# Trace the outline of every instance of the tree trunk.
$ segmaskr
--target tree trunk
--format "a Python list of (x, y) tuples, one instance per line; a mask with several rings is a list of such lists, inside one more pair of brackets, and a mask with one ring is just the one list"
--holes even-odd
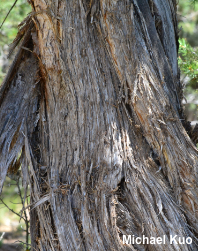
[[(185, 121), (181, 105), (182, 89), (177, 61), (178, 36), (175, 0), (79, 0), (55, 1), (31, 0), (33, 11), (22, 24), (16, 42), (23, 36), (22, 44), (1, 89), (0, 96), (0, 149), (1, 153), (0, 166), (0, 187), (2, 188), (7, 171), (13, 173), (21, 166), (24, 186), (30, 185), (31, 205), (31, 250), (85, 250), (89, 251), (116, 250), (197, 250), (198, 218), (198, 194), (197, 185), (198, 151), (184, 128)], [(123, 235), (131, 235), (132, 240), (137, 237), (163, 237), (165, 241), (161, 244), (144, 241), (139, 244), (124, 240)], [(186, 243), (179, 243), (178, 237), (188, 238)], [(177, 235), (176, 241), (171, 244), (171, 236)]]

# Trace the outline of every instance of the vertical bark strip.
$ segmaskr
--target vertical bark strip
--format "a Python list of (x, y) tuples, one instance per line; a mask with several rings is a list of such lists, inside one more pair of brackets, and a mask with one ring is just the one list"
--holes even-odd
[[(177, 59), (178, 41), (176, 11), (176, 2), (172, 0), (77, 0), (57, 1), (31, 0), (33, 11), (30, 17), (34, 23), (24, 56), (7, 78), (1, 92), (0, 131), (0, 149), (1, 153), (0, 166), (1, 188), (8, 169), (11, 171), (22, 148), (21, 162), (24, 184), (29, 183), (33, 208), (31, 212), (31, 241), (33, 250), (113, 250), (197, 250), (198, 219), (197, 215), (198, 205), (197, 179), (198, 151), (182, 126), (183, 114), (181, 103), (181, 89)], [(165, 237), (166, 243), (162, 245), (156, 244), (123, 244), (123, 234), (141, 237)], [(170, 235), (193, 238), (192, 244), (169, 244)]]

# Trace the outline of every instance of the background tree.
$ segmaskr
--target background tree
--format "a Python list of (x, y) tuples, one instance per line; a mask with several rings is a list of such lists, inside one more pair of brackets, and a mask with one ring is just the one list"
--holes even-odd
[[(177, 3), (173, 0), (156, 0), (152, 1), (140, 0), (111, 0), (89, 1), (81, 0), (57, 1), (31, 0), (33, 12), (22, 22), (18, 35), (13, 44), (13, 49), (22, 37), (21, 45), (0, 91), (0, 147), (1, 151), (0, 168), (0, 187), (2, 187), (7, 172), (13, 173), (21, 166), (24, 186), (30, 185), (31, 207), (31, 238), (32, 250), (192, 250), (197, 250), (196, 236), (198, 232), (197, 207), (198, 203), (197, 180), (198, 151), (185, 130), (185, 121), (181, 104), (182, 97), (182, 87), (177, 63), (178, 35), (176, 12)], [(165, 245), (122, 245), (122, 234), (138, 236), (156, 237), (165, 235), (166, 241)], [(192, 244), (170, 244), (168, 240), (170, 235), (193, 238)]]

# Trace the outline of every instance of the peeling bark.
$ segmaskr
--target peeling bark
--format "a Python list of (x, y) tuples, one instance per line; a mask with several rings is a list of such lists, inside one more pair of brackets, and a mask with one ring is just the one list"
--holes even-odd
[[(1, 100), (0, 119), (0, 149), (1, 153), (0, 166), (0, 187), (2, 188), (7, 171), (14, 173), (21, 163), (24, 187), (29, 183), (32, 204), (31, 219), (31, 238), (32, 250), (144, 250), (197, 250), (198, 218), (198, 196), (197, 183), (198, 151), (182, 124), (184, 117), (181, 105), (182, 90), (177, 60), (178, 38), (175, 0), (90, 0), (47, 1), (41, 0), (30, 0), (33, 10), (24, 24), (32, 29), (27, 29), (21, 48), (5, 81), (0, 93)], [(165, 244), (123, 244), (123, 235), (155, 237), (165, 237)], [(170, 235), (193, 238), (192, 244), (169, 244)], [(21, 151), (20, 160), (16, 159)]]

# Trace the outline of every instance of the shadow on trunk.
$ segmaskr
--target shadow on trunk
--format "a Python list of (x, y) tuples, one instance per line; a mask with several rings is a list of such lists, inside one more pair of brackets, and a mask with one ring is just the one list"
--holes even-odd
[[(182, 90), (177, 62), (178, 36), (176, 13), (176, 2), (172, 0), (110, 0), (85, 0), (53, 1), (46, 5), (45, 1), (31, 0), (33, 11), (22, 24), (23, 36), (19, 51), (1, 88), (0, 135), (1, 158), (0, 163), (0, 186), (2, 187), (7, 171), (16, 172), (16, 166), (21, 168), (25, 189), (29, 186), (31, 197), (31, 240), (32, 250), (186, 250), (197, 250), (198, 221), (197, 216), (198, 202), (197, 181), (198, 151), (184, 128), (185, 120), (181, 104)], [(156, 237), (161, 237), (164, 243), (158, 243)], [(134, 239), (138, 237), (142, 240), (138, 244)], [(22, 32), (18, 35), (20, 40)]]

